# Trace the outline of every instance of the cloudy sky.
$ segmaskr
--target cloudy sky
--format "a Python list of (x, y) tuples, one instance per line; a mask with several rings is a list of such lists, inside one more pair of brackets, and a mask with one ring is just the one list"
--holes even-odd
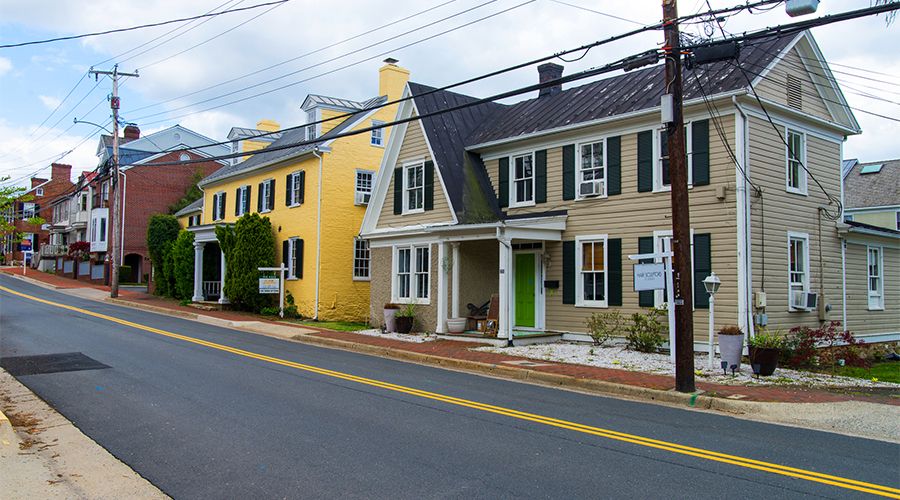
[[(178, 123), (217, 140), (223, 140), (232, 126), (253, 127), (260, 118), (274, 119), (286, 127), (303, 123), (300, 105), (309, 92), (362, 100), (377, 94), (377, 69), (388, 54), (412, 71), (413, 81), (440, 86), (658, 22), (661, 15), (660, 0), (418, 0), (291, 0), (287, 3), (195, 21), (103, 36), (0, 50), (0, 177), (26, 178), (70, 150), (61, 161), (74, 165), (73, 173), (96, 167), (97, 127), (73, 123), (73, 118), (105, 124), (109, 121), (110, 81), (84, 77), (89, 68), (110, 69), (117, 61), (123, 71), (139, 70), (140, 77), (125, 80), (120, 91), (122, 120), (137, 123), (146, 134)], [(0, 0), (0, 45), (131, 26), (258, 4), (266, 0), (142, 0), (92, 0), (88, 2), (53, 0)], [(900, 118), (900, 61), (898, 21), (888, 26), (883, 15), (814, 29), (813, 33), (840, 80), (851, 107)], [(856, 111), (864, 133), (847, 140), (844, 155), (868, 161), (900, 157), (899, 123)], [(565, 63), (566, 73), (598, 65), (660, 45), (662, 33), (649, 32), (592, 50), (578, 62)], [(459, 89), (465, 93), (482, 96), (537, 82), (535, 68), (527, 68)], [(742, 13), (727, 20), (725, 30), (734, 33), (793, 21), (780, 5), (768, 13)], [(870, 6), (870, 0), (823, 0), (816, 16)], [(681, 0), (680, 14), (694, 13), (705, 7), (705, 0)], [(712, 1), (712, 7), (734, 6), (736, 0)], [(699, 25), (690, 28), (696, 36), (711, 28)]]

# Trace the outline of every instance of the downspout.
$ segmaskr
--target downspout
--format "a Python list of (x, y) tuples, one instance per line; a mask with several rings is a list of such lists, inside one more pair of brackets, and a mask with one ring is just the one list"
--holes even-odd
[(316, 261), (315, 282), (315, 293), (314, 320), (318, 320), (320, 288), (320, 272), (321, 240), (322, 211), (323, 173), (323, 158), (319, 153), (319, 149), (317, 145), (312, 152), (319, 159), (318, 174), (318, 186), (317, 215)]
[[(738, 171), (737, 176), (739, 184), (738, 196), (741, 218), (738, 230), (743, 238), (742, 259), (741, 265), (744, 270), (744, 282), (739, 284), (739, 318), (746, 321), (746, 334), (748, 338), (755, 336), (752, 303), (752, 245), (750, 231), (751, 218), (750, 213), (750, 197), (746, 180)], [(743, 163), (744, 174), (749, 178), (749, 150), (748, 145), (749, 135), (748, 130), (749, 126), (748, 117), (743, 108), (737, 101), (736, 96), (732, 96), (732, 102), (740, 115), (742, 124), (741, 130), (734, 133), (741, 135), (740, 159)]]
[(844, 331), (849, 331), (849, 327), (847, 325), (847, 310), (846, 277), (846, 250), (847, 242), (845, 238), (841, 238), (841, 253), (842, 275), (842, 323)]

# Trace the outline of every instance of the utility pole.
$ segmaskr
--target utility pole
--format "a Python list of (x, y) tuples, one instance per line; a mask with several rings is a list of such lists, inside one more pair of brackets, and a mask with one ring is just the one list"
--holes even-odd
[(113, 195), (113, 201), (110, 218), (110, 224), (112, 229), (110, 259), (110, 298), (117, 298), (119, 285), (119, 264), (120, 260), (119, 235), (121, 229), (120, 208), (118, 183), (119, 179), (118, 132), (118, 112), (120, 105), (118, 94), (118, 82), (120, 77), (139, 77), (138, 73), (123, 73), (118, 71), (118, 65), (115, 64), (112, 71), (89, 70), (95, 77), (95, 81), (101, 75), (111, 76), (112, 82), (112, 95), (110, 101), (113, 121), (112, 142), (113, 140), (111, 188)]
[(695, 392), (693, 345), (693, 318), (691, 249), (688, 183), (683, 115), (683, 94), (679, 28), (677, 24), (677, 0), (663, 0), (663, 18), (665, 38), (665, 93), (671, 95), (672, 110), (671, 119), (667, 124), (667, 135), (668, 157), (671, 187), (672, 224), (673, 228), (672, 248), (674, 253), (674, 284), (676, 336), (675, 341), (676, 367), (676, 390), (680, 392)]

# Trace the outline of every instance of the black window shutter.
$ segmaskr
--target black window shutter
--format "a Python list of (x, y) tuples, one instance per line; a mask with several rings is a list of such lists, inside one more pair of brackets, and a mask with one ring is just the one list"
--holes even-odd
[(299, 185), (299, 204), (303, 204), (305, 200), (305, 169), (304, 171), (300, 171), (298, 179)]
[(224, 217), (226, 206), (226, 193), (222, 192), (220, 195), (219, 203), (220, 201), (219, 214), (220, 218), (224, 219)]
[(652, 191), (653, 187), (653, 131), (645, 131), (637, 134), (637, 139), (638, 159), (637, 163), (638, 177), (638, 192), (647, 192)]
[(540, 150), (535, 152), (535, 203), (546, 203), (547, 199), (547, 150)]
[(288, 267), (289, 262), (290, 240), (284, 240), (282, 243), (282, 262), (285, 267)]
[(563, 149), (563, 200), (574, 200), (576, 195), (575, 168), (575, 145), (565, 145)]
[(241, 193), (242, 188), (237, 188), (236, 190), (235, 203), (235, 215), (236, 217), (240, 215), (241, 206), (242, 204), (240, 195)]
[(616, 238), (607, 240), (607, 261), (608, 283), (608, 289), (607, 294), (609, 306), (622, 306), (622, 239)]
[(257, 212), (262, 212), (263, 210), (263, 206), (262, 204), (263, 200), (264, 182), (260, 182), (258, 186), (258, 193)]
[(218, 211), (219, 201), (219, 195), (217, 194), (213, 196), (212, 213), (212, 219), (215, 220), (219, 220)]
[(393, 212), (396, 216), (402, 213), (403, 195), (403, 168), (394, 168), (394, 201)]
[(608, 182), (607, 195), (617, 195), (621, 194), (621, 136), (607, 138), (607, 178)]
[(576, 280), (575, 257), (576, 246), (575, 241), (563, 241), (563, 304), (575, 304), (576, 300)]
[(696, 186), (710, 184), (709, 145), (709, 124), (708, 120), (700, 120), (692, 123), (692, 174), (692, 183)]
[(275, 189), (275, 181), (276, 180), (272, 179), (269, 181), (270, 185), (269, 191), (270, 195), (268, 201), (269, 206), (268, 207), (269, 211), (274, 209)]
[(431, 160), (424, 163), (424, 176), (425, 180), (424, 189), (424, 210), (428, 211), (434, 209), (434, 164)]
[(299, 279), (303, 279), (303, 260), (304, 240), (298, 239), (294, 241), (294, 257), (295, 277)]
[(504, 157), (499, 159), (498, 166), (499, 172), (499, 181), (498, 190), (499, 204), (501, 208), (508, 207), (509, 203), (509, 157)]
[(693, 238), (694, 279), (693, 284), (694, 308), (709, 309), (709, 295), (706, 293), (703, 281), (712, 272), (711, 257), (711, 236), (708, 232), (703, 234), (695, 234)]
[(245, 194), (244, 199), (244, 213), (249, 213), (251, 204), (250, 199), (252, 192), (252, 188), (248, 185), (243, 187), (244, 193)]
[[(653, 307), (655, 304), (655, 300), (654, 291), (641, 291), (639, 294), (639, 307)], [(638, 240), (638, 253), (653, 253), (654, 250), (653, 245), (653, 237), (640, 237)], [(642, 259), (639, 263), (652, 263), (653, 259)]]
[(293, 174), (289, 174), (286, 176), (286, 180), (285, 184), (286, 186), (285, 199), (285, 206), (292, 206), (292, 196), (293, 178)]

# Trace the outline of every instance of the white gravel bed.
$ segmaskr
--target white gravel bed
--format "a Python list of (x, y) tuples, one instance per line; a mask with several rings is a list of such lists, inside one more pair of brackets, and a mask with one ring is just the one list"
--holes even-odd
[(432, 335), (414, 334), (388, 333), (384, 333), (379, 329), (370, 329), (366, 330), (363, 330), (352, 332), (358, 334), (395, 340), (414, 343), (422, 343), (436, 340), (438, 338)]
[[(475, 350), (541, 360), (642, 372), (661, 375), (674, 375), (674, 365), (670, 363), (668, 354), (644, 353), (628, 350), (623, 347), (600, 347), (584, 344), (554, 343), (514, 347), (482, 347)], [(707, 370), (707, 356), (698, 354), (695, 358), (695, 373), (698, 379), (709, 382), (726, 385), (798, 385), (820, 387), (895, 387), (900, 389), (900, 384), (801, 371), (779, 367), (770, 377), (757, 377), (753, 375), (751, 366), (745, 364), (741, 364), (741, 371), (732, 376), (730, 372), (725, 376), (720, 368), (716, 368), (711, 372)], [(720, 358), (716, 357), (714, 362), (714, 366), (719, 366)]]

